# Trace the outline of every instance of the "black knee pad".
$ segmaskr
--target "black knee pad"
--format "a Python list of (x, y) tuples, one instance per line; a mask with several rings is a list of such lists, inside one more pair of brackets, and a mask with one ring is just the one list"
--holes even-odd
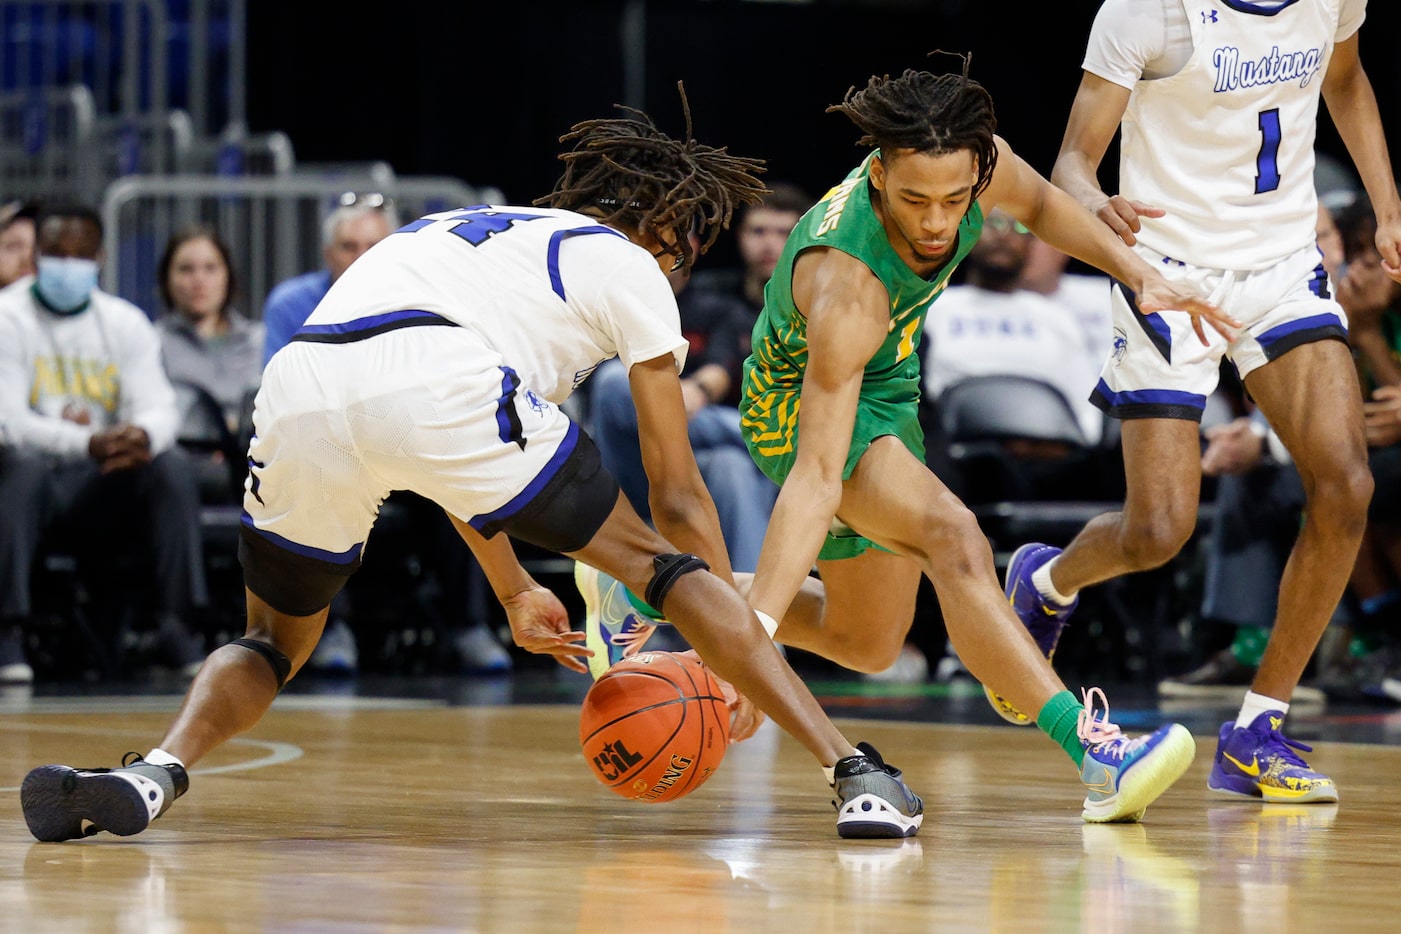
[(249, 638), (242, 638), (231, 641), (228, 645), (237, 645), (252, 650), (263, 658), (271, 667), (277, 679), (279, 692), (285, 684), (291, 670), (291, 662), (284, 654), (268, 643)]
[(676, 582), (682, 575), (695, 571), (707, 571), (711, 569), (706, 562), (697, 556), (683, 553), (658, 555), (653, 558), (654, 574), (646, 588), (644, 599), (649, 606), (664, 614), (663, 601)]

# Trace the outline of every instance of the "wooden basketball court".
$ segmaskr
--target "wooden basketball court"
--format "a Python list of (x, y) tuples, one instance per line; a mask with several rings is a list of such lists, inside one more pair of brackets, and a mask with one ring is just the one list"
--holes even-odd
[(1343, 794), (1339, 805), (1288, 806), (1218, 798), (1204, 788), (1215, 739), (1194, 726), (1199, 754), (1189, 773), (1136, 825), (1086, 825), (1079, 816), (1082, 794), (1074, 768), (1037, 730), (1001, 726), (839, 719), (851, 739), (873, 742), (926, 800), (927, 817), (919, 837), (903, 841), (843, 841), (836, 836), (830, 794), (807, 752), (771, 724), (731, 751), (707, 785), (679, 802), (651, 806), (620, 799), (593, 779), (579, 751), (576, 704), (450, 706), (442, 701), (288, 695), (282, 696), (258, 729), (218, 750), (192, 772), (191, 792), (141, 836), (51, 844), (34, 843), (19, 812), (18, 785), (36, 764), (114, 765), (125, 750), (147, 751), (171, 718), (178, 696), (34, 700), (0, 716), (0, 931), (332, 931), (630, 932), (1173, 931), (1394, 931), (1401, 927), (1401, 817), (1396, 804), (1401, 747), (1321, 742), (1309, 760), (1334, 775)]

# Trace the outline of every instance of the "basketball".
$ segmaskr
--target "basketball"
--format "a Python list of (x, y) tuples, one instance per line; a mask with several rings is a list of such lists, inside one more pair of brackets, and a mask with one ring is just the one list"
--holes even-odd
[(648, 803), (674, 802), (699, 788), (719, 767), (729, 743), (730, 711), (717, 682), (693, 655), (656, 651), (639, 653), (619, 661), (592, 685), (584, 700), (580, 716), (580, 740), (589, 769), (600, 782), (622, 797)]

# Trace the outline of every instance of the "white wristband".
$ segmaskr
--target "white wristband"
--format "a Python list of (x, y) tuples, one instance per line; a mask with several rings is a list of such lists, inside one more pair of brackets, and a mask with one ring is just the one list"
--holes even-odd
[(771, 616), (761, 611), (755, 610), (755, 613), (769, 638), (773, 639), (778, 627), (778, 622), (774, 620)]

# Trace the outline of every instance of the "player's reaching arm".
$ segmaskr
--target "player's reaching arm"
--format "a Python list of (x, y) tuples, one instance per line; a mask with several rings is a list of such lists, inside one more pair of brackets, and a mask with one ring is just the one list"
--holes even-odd
[(1160, 217), (1166, 212), (1156, 206), (1105, 193), (1100, 186), (1097, 173), (1107, 150), (1116, 133), (1130, 98), (1130, 90), (1089, 72), (1084, 72), (1071, 109), (1061, 147), (1049, 179), (1103, 222), (1129, 246), (1135, 245), (1141, 216)]
[(670, 354), (635, 363), (629, 371), (629, 382), (638, 418), (638, 435), (644, 469), (648, 479), (650, 507), (658, 532), (679, 550), (699, 556), (709, 564), (712, 571), (733, 585), (733, 576), (714, 503), (697, 466), (688, 433), (688, 417), (674, 357)]
[(448, 513), (449, 518), (480, 564), (489, 583), (506, 612), (514, 643), (531, 653), (552, 655), (564, 667), (585, 674), (589, 673), (586, 664), (578, 659), (594, 654), (583, 645), (585, 632), (571, 630), (568, 612), (555, 594), (535, 581), (519, 562), (508, 535), (501, 532), (488, 540), (469, 525)]
[(749, 596), (751, 606), (780, 621), (811, 570), (842, 499), (842, 475), (852, 437), (864, 369), (887, 335), (890, 320), (887, 291), (868, 267), (849, 255), (830, 248), (807, 250), (795, 261), (793, 277), (793, 300), (807, 318), (807, 363), (802, 384), (799, 414), (799, 443), (794, 467), (782, 484), (768, 527)]
[(1171, 282), (1131, 250), (1120, 237), (1088, 211), (1067, 192), (1051, 184), (998, 138), (998, 160), (989, 185), (979, 199), (986, 211), (995, 205), (1002, 207), (1046, 243), (1113, 276), (1134, 292), (1139, 310), (1143, 313), (1178, 311), (1191, 315), (1193, 328), (1204, 345), (1206, 341), (1202, 318), (1228, 340), (1240, 323), (1194, 291)]
[(1347, 39), (1336, 44), (1323, 83), (1322, 94), (1331, 118), (1357, 169), (1377, 219), (1376, 243), (1385, 270), (1391, 278), (1401, 282), (1401, 204), (1374, 91), (1358, 55), (1358, 34), (1354, 34)]

